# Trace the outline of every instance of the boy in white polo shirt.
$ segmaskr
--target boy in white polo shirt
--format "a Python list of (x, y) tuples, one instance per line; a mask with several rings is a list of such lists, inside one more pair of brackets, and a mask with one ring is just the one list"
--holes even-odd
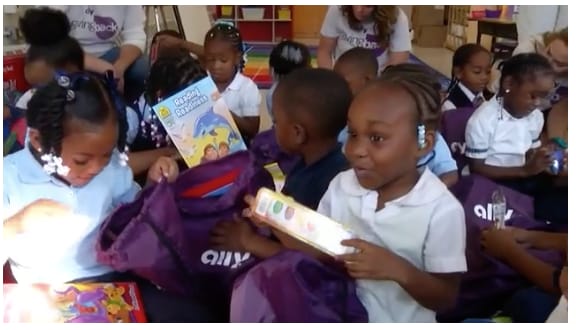
[(436, 311), (449, 307), (454, 303), (458, 290), (460, 273), (467, 271), (465, 255), (465, 238), (466, 234), (463, 208), (442, 182), (426, 168), (421, 175), (418, 170), (418, 160), (433, 148), (436, 128), (440, 117), (440, 97), (435, 87), (435, 79), (424, 71), (406, 70), (397, 67), (370, 84), (355, 97), (348, 114), (349, 138), (345, 148), (345, 153), (352, 169), (338, 175), (331, 183), (319, 206), (318, 211), (347, 226), (357, 235), (358, 239), (341, 242), (356, 249), (355, 253), (340, 256), (349, 274), (357, 280), (357, 294), (368, 312), (370, 322), (435, 322)]
[(483, 104), (473, 115), (467, 123), (466, 132), (466, 155), (470, 160), (470, 167), (471, 171), (508, 185), (520, 191), (528, 193), (532, 189), (528, 187), (526, 178), (535, 176), (547, 170), (551, 164), (550, 151), (547, 147), (541, 147), (540, 138), (544, 123), (543, 113), (538, 109), (540, 102), (554, 86), (554, 73), (547, 59), (537, 54), (531, 53), (517, 55), (502, 64), (501, 87), (497, 97)]

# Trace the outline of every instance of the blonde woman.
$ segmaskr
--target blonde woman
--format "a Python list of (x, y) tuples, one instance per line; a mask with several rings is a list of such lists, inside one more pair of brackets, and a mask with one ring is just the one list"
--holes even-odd
[(329, 6), (321, 30), (317, 56), (319, 67), (331, 69), (339, 56), (351, 48), (360, 47), (373, 50), (379, 65), (379, 71), (383, 70), (386, 66), (403, 63), (408, 60), (411, 49), (411, 41), (409, 29), (409, 21), (405, 13), (397, 6), (357, 6), (348, 5), (344, 6)]

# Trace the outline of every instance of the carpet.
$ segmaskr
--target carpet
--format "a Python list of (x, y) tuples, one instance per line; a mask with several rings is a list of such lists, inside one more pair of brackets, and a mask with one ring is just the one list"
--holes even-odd
[[(268, 61), (269, 55), (274, 45), (270, 44), (247, 44), (247, 61), (243, 73), (254, 81), (260, 89), (269, 89), (272, 84), (272, 79), (269, 73), (269, 68)], [(437, 75), (443, 90), (447, 89), (451, 79), (430, 66), (412, 54), (410, 54), (409, 62), (422, 65), (430, 69), (433, 74)], [(311, 46), (309, 48), (312, 55), (312, 62), (313, 66), (316, 66), (316, 57), (317, 47)]]

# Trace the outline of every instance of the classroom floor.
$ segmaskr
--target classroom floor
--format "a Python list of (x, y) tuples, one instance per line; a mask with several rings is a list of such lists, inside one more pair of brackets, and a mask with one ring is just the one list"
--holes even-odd
[[(425, 48), (414, 46), (413, 47), (412, 53), (429, 65), (440, 72), (449, 77), (450, 76), (452, 55), (453, 52), (445, 48)], [(261, 119), (260, 130), (265, 130), (271, 127), (271, 121), (266, 106), (265, 98), (268, 92), (268, 89), (261, 89), (262, 100), (260, 110)]]

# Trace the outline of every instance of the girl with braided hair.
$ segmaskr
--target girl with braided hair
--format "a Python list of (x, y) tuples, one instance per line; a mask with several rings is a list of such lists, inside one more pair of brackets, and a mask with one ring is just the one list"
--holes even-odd
[(367, 310), (370, 322), (436, 322), (436, 312), (452, 305), (458, 293), (460, 274), (467, 270), (465, 251), (466, 232), (464, 211), (461, 205), (442, 182), (426, 168), (422, 173), (418, 168), (419, 159), (432, 150), (440, 115), (440, 97), (436, 80), (422, 68), (404, 65), (398, 65), (384, 71), (379, 79), (374, 80), (355, 97), (348, 112), (349, 138), (345, 147), (345, 154), (351, 169), (341, 173), (333, 179), (318, 207), (318, 212), (340, 222), (355, 232), (357, 239), (342, 241), (343, 245), (355, 248), (353, 253), (337, 257), (342, 261), (350, 276), (356, 279), (358, 296)]
[(345, 52), (352, 48), (359, 47), (371, 49), (378, 60), (379, 72), (389, 65), (399, 64), (408, 61), (411, 48), (411, 41), (409, 29), (409, 20), (403, 11), (397, 6), (392, 5), (386, 6), (356, 6), (348, 5), (344, 6), (329, 6), (320, 33), (321, 34), (318, 49), (318, 67), (331, 69), (336, 60)]
[(204, 57), (207, 69), (218, 88), (236, 123), (247, 145), (259, 131), (260, 119), (259, 109), (261, 100), (261, 96), (257, 86), (252, 80), (242, 74), (244, 63), (244, 46), (239, 30), (231, 25), (221, 23), (213, 26), (206, 34), (204, 44)]
[[(63, 75), (37, 90), (30, 101), (26, 114), (30, 129), (30, 141), (25, 148), (4, 158), (3, 177), (3, 239), (6, 247), (5, 252), (13, 274), (18, 283), (117, 282), (133, 282), (137, 283), (148, 322), (202, 322), (213, 321), (210, 311), (201, 304), (187, 298), (174, 295), (159, 289), (145, 280), (126, 274), (116, 273), (110, 268), (98, 262), (95, 246), (101, 224), (113, 210), (122, 204), (132, 202), (139, 191), (138, 185), (134, 183), (125, 152), (125, 120), (114, 104), (111, 93), (97, 76), (81, 73), (73, 75)], [(149, 171), (149, 183), (156, 182), (165, 176), (169, 182), (174, 180), (178, 172), (171, 159), (164, 157), (158, 159)]]

